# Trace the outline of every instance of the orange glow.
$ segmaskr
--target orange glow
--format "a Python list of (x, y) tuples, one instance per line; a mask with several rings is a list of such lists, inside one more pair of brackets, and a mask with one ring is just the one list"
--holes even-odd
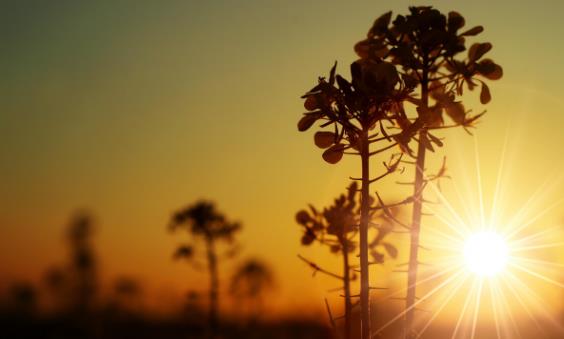
[[(340, 259), (319, 246), (303, 247), (300, 243), (301, 231), (293, 216), (306, 205), (327, 206), (360, 172), (355, 159), (345, 159), (337, 167), (326, 164), (312, 144), (312, 134), (298, 134), (294, 128), (303, 108), (299, 96), (337, 60), (343, 67), (356, 59), (351, 43), (363, 38), (376, 16), (386, 11), (405, 12), (407, 3), (362, 1), (355, 5), (320, 0), (306, 3), (228, 2), (217, 4), (176, 0), (166, 5), (146, 0), (128, 4), (74, 4), (65, 9), (8, 5), (0, 86), (0, 295), (5, 295), (13, 281), (29, 281), (43, 289), (45, 271), (54, 265), (68, 265), (69, 255), (64, 233), (72, 212), (85, 207), (95, 217), (94, 248), (100, 263), (101, 294), (108, 296), (117, 277), (127, 274), (142, 283), (144, 307), (158, 314), (174, 314), (183, 308), (188, 291), (206, 294), (207, 272), (170, 259), (175, 249), (189, 237), (185, 234), (170, 235), (166, 226), (174, 210), (200, 198), (215, 200), (227, 216), (242, 223), (239, 259), (220, 261), (220, 295), (222, 312), (236, 316), (241, 308), (229, 295), (229, 280), (240, 259), (259, 257), (270, 263), (276, 283), (263, 305), (265, 318), (303, 317), (326, 321), (325, 298), (339, 317), (342, 303), (336, 279), (316, 274), (297, 257), (299, 253), (331, 271), (339, 272)], [(417, 328), (431, 338), (447, 327), (449, 335), (497, 333), (499, 338), (534, 335), (541, 326), (562, 334), (564, 307), (564, 202), (563, 113), (564, 69), (561, 65), (564, 2), (504, 4), (482, 0), (455, 4), (471, 25), (484, 24), (484, 38), (495, 43), (492, 54), (504, 67), (504, 81), (490, 85), (495, 97), (472, 137), (463, 130), (442, 129), (437, 134), (449, 141), (425, 166), (438, 170), (445, 155), (450, 179), (427, 188), (427, 216), (423, 217), (421, 261), (418, 308), (422, 309)], [(384, 333), (402, 321), (404, 296), (409, 243), (406, 233), (389, 235), (400, 255), (370, 270), (375, 287), (371, 295), (381, 316), (377, 327)], [(396, 185), (413, 177), (409, 169), (382, 181), (374, 190), (389, 192), (388, 200), (409, 196), (411, 187)], [(507, 241), (507, 254), (497, 237), (467, 238), (478, 232), (494, 232)], [(468, 107), (475, 107), (476, 114), (486, 108), (470, 96)], [(436, 8), (452, 10), (453, 2), (437, 1)], [(475, 244), (491, 241), (495, 255)], [(410, 211), (399, 218), (408, 221)], [(387, 159), (373, 158), (376, 165)]]

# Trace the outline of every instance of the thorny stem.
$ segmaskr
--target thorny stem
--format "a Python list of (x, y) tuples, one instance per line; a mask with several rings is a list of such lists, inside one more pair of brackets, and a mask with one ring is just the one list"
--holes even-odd
[[(424, 145), (427, 137), (427, 131), (424, 127), (419, 133), (419, 139), (416, 163), (416, 170), (413, 195), (414, 201), (412, 215), (412, 221), (410, 237), (410, 252), (408, 270), (408, 282), (407, 287), (405, 329), (404, 338), (409, 339), (414, 337), (413, 327), (414, 317), (414, 307), (416, 296), (416, 289), (418, 266), (418, 255), (423, 198), (424, 172), (426, 150)], [(422, 105), (426, 108), (428, 107), (428, 72), (425, 68), (422, 75), (421, 90)]]
[(360, 243), (361, 287), (360, 295), (361, 317), (361, 339), (370, 339), (370, 306), (369, 291), (370, 287), (369, 282), (368, 240), (368, 230), (370, 214), (369, 187), (370, 183), (369, 162), (370, 155), (368, 137), (368, 131), (364, 130), (361, 139), (361, 148), (362, 176), (361, 199), (361, 218), (359, 227)]
[(343, 284), (345, 304), (345, 316), (344, 339), (351, 339), (352, 331), (352, 307), (350, 291), (350, 271), (349, 262), (348, 243), (346, 237), (343, 236), (342, 246), (343, 262)]
[(219, 324), (218, 321), (218, 293), (219, 283), (218, 279), (217, 258), (215, 251), (214, 242), (209, 236), (206, 240), (207, 257), (208, 263), (208, 268), (210, 277), (209, 296), (210, 301), (209, 310), (209, 322), (210, 338), (215, 338), (217, 334)]

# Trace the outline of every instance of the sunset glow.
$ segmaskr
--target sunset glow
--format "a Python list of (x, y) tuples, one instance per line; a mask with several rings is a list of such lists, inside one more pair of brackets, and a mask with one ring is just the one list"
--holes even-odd
[(181, 1), (4, 1), (3, 5), (0, 70), (0, 323), (10, 325), (12, 318), (31, 319), (30, 324), (59, 326), (59, 318), (98, 331), (98, 323), (81, 320), (100, 318), (100, 333), (115, 333), (121, 319), (139, 318), (129, 336), (142, 339), (147, 325), (167, 339), (166, 328), (194, 330), (194, 338), (205, 335), (237, 339), (239, 327), (244, 338), (297, 338), (303, 335), (285, 330), (313, 325), (312, 339), (415, 339), (564, 338), (564, 43), (564, 1), (354, 1)]

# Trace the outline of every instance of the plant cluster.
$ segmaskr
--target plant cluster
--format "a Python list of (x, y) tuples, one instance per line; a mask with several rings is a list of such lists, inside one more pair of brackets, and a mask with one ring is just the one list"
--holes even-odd
[[(359, 240), (360, 276), (361, 338), (366, 339), (371, 337), (370, 323), (368, 254), (369, 256), (368, 231), (370, 220), (370, 185), (403, 168), (400, 164), (415, 164), (412, 195), (399, 202), (386, 205), (377, 193), (381, 209), (388, 214), (391, 207), (399, 205), (412, 205), (411, 223), (403, 223), (394, 218), (393, 222), (407, 228), (410, 234), (410, 246), (406, 303), (405, 338), (414, 336), (413, 323), (416, 300), (416, 291), (422, 212), (425, 200), (423, 194), (428, 183), (446, 177), (445, 162), (436, 174), (428, 174), (425, 168), (427, 152), (443, 146), (444, 140), (435, 135), (435, 131), (446, 128), (461, 127), (468, 132), (485, 112), (475, 114), (466, 109), (461, 99), (466, 88), (471, 91), (479, 87), (481, 104), (487, 104), (492, 99), (487, 80), (499, 80), (503, 74), (502, 68), (486, 55), (492, 48), (491, 42), (474, 43), (467, 48), (467, 38), (479, 35), (484, 29), (480, 26), (464, 29), (465, 19), (459, 13), (452, 11), (445, 15), (438, 10), (428, 6), (409, 7), (409, 14), (396, 16), (394, 20), (390, 11), (375, 20), (365, 39), (357, 43), (354, 48), (360, 59), (351, 64), (351, 81), (336, 73), (336, 64), (332, 67), (328, 79), (319, 77), (318, 84), (304, 95), (306, 112), (298, 123), (298, 130), (304, 132), (317, 123), (323, 130), (315, 132), (314, 143), (324, 150), (323, 159), (332, 164), (339, 162), (344, 154), (359, 156), (361, 161), (361, 175), (357, 180), (361, 182), (360, 208), (357, 212)], [(374, 156), (387, 151), (393, 152), (388, 162), (384, 162), (384, 173), (375, 177), (370, 176), (370, 161)], [(302, 241), (306, 244), (314, 239), (316, 225), (307, 227)], [(300, 213), (299, 224), (306, 220), (306, 214)]]

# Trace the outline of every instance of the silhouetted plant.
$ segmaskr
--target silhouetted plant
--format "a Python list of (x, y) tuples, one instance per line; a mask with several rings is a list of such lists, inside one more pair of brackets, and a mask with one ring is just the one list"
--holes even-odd
[[(397, 121), (402, 129), (402, 134), (393, 137), (402, 147), (404, 151), (414, 158), (416, 167), (414, 184), (410, 257), (408, 273), (408, 288), (406, 304), (406, 337), (413, 336), (412, 326), (413, 322), (417, 274), (419, 241), (424, 189), (428, 181), (436, 177), (425, 177), (425, 161), (427, 151), (434, 152), (434, 146), (442, 147), (443, 142), (429, 131), (451, 127), (460, 126), (468, 130), (483, 113), (471, 116), (459, 99), (463, 94), (464, 87), (473, 90), (476, 86), (481, 85), (480, 102), (486, 105), (491, 99), (490, 91), (484, 80), (496, 80), (502, 77), (502, 68), (491, 60), (483, 57), (493, 46), (489, 43), (475, 43), (466, 51), (466, 38), (477, 35), (484, 30), (480, 25), (464, 31), (460, 31), (465, 24), (465, 20), (458, 12), (450, 12), (446, 15), (431, 7), (410, 7), (408, 16), (398, 15), (391, 24), (392, 13), (388, 12), (377, 19), (368, 33), (367, 38), (356, 45), (355, 50), (362, 60), (377, 62), (388, 60), (402, 69), (401, 76), (405, 83), (419, 91), (420, 96), (410, 96), (407, 101), (415, 104), (417, 115), (410, 119), (403, 109), (399, 112)], [(416, 154), (411, 151), (409, 144), (413, 139), (418, 143)], [(444, 113), (452, 120), (452, 124), (444, 125)]]
[(192, 290), (185, 293), (185, 299), (183, 307), (183, 315), (189, 320), (195, 323), (198, 323), (204, 320), (206, 316), (204, 311), (206, 311), (202, 304), (202, 298), (201, 294), (196, 291)]
[(249, 259), (241, 264), (236, 270), (231, 280), (230, 289), (230, 294), (240, 301), (248, 301), (251, 311), (251, 321), (256, 322), (262, 310), (262, 299), (265, 292), (274, 286), (274, 278), (270, 268), (263, 262), (257, 259)]
[(37, 304), (37, 292), (33, 285), (26, 282), (14, 283), (10, 288), (9, 293), (11, 303), (12, 311), (19, 316), (28, 317), (32, 316), (36, 310)]
[[(223, 241), (229, 244), (233, 244), (235, 233), (241, 229), (240, 223), (229, 221), (224, 215), (217, 211), (213, 203), (205, 201), (199, 201), (173, 214), (172, 218), (169, 225), (170, 230), (174, 231), (178, 229), (183, 229), (189, 232), (192, 236), (194, 243), (179, 245), (173, 256), (176, 259), (185, 259), (190, 261), (194, 264), (196, 268), (200, 268), (198, 261), (196, 248), (194, 242), (201, 240), (204, 244), (208, 271), (210, 279), (209, 294), (209, 324), (212, 336), (215, 335), (219, 325), (218, 312), (218, 293), (219, 287), (218, 264), (219, 257), (216, 246), (218, 241)], [(223, 255), (230, 258), (236, 254), (236, 247), (233, 247)]]
[(69, 279), (68, 272), (62, 268), (54, 266), (48, 269), (44, 274), (43, 278), (43, 282), (51, 298), (55, 312), (66, 311), (68, 310), (70, 296), (69, 295)]
[(113, 286), (113, 296), (114, 307), (125, 315), (130, 315), (134, 313), (140, 313), (140, 298), (142, 295), (143, 290), (139, 282), (131, 277), (123, 276), (116, 279)]
[[(359, 247), (361, 286), (360, 296), (361, 316), (361, 339), (370, 338), (369, 289), (369, 259), (368, 234), (370, 207), (369, 191), (371, 184), (396, 170), (401, 158), (393, 156), (387, 165), (385, 173), (375, 178), (370, 178), (369, 158), (392, 148), (398, 144), (386, 130), (395, 125), (395, 120), (402, 103), (411, 90), (399, 75), (394, 65), (385, 61), (360, 60), (351, 64), (352, 81), (348, 81), (336, 73), (336, 63), (331, 70), (328, 80), (320, 77), (318, 84), (302, 97), (306, 99), (304, 105), (307, 111), (298, 123), (298, 131), (307, 131), (315, 122), (320, 122), (322, 127), (330, 127), (333, 131), (320, 131), (314, 134), (314, 141), (317, 146), (325, 150), (322, 158), (329, 163), (334, 164), (340, 161), (344, 154), (358, 155), (361, 161), (361, 177), (354, 180), (361, 180), (361, 194), (359, 236)], [(376, 149), (370, 149), (375, 143), (383, 143), (387, 145)]]
[(72, 295), (72, 300), (74, 300), (74, 308), (76, 312), (85, 313), (92, 311), (95, 296), (97, 288), (97, 275), (96, 258), (93, 247), (92, 238), (94, 230), (92, 217), (87, 212), (79, 212), (72, 219), (68, 229), (67, 236), (69, 243), (71, 254), (70, 279)]
[(92, 216), (87, 211), (78, 211), (72, 216), (64, 234), (68, 245), (69, 259), (65, 265), (53, 266), (46, 271), (43, 277), (43, 282), (50, 295), (55, 312), (62, 312), (75, 319), (82, 330), (88, 331), (92, 325), (90, 313), (94, 311), (97, 291), (98, 276), (96, 256), (93, 243), (94, 225)]
[[(352, 338), (352, 312), (353, 304), (351, 298), (351, 281), (356, 280), (355, 266), (350, 263), (350, 254), (356, 251), (358, 244), (356, 237), (359, 230), (361, 201), (357, 183), (353, 182), (348, 188), (347, 194), (342, 194), (334, 200), (333, 204), (319, 212), (314, 206), (309, 205), (309, 210), (300, 210), (296, 215), (296, 222), (302, 226), (304, 232), (301, 239), (303, 245), (308, 246), (315, 241), (323, 245), (328, 246), (331, 252), (342, 256), (343, 262), (343, 275), (336, 274), (322, 268), (301, 256), (299, 257), (311, 266), (315, 272), (321, 272), (343, 281), (344, 313), (344, 338), (348, 339)], [(372, 264), (380, 264), (384, 262), (384, 255), (381, 248), (394, 258), (397, 256), (397, 249), (391, 244), (382, 240), (393, 228), (393, 224), (385, 214), (383, 209), (377, 209), (377, 206), (372, 206), (375, 200), (370, 198), (369, 206), (371, 210), (369, 214), (369, 222), (377, 231), (375, 238), (367, 246), (373, 259)]]

